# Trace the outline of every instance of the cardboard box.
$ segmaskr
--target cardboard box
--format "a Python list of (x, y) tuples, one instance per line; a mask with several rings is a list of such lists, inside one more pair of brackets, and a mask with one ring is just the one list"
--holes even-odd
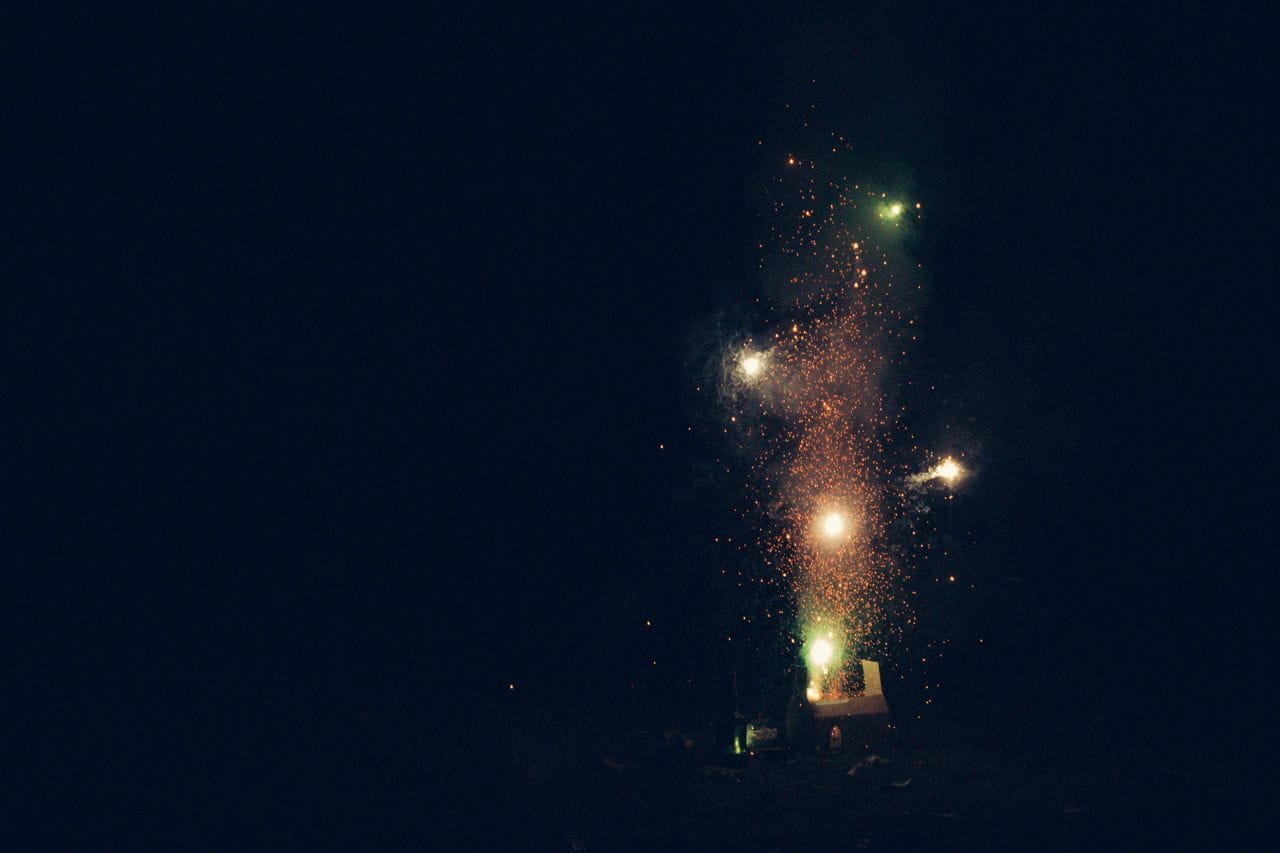
[(882, 686), (878, 661), (862, 660), (861, 664), (865, 687), (860, 693), (840, 698), (810, 701), (802, 698), (788, 709), (787, 731), (789, 740), (794, 748), (822, 752), (846, 749), (854, 744), (865, 745), (868, 740), (882, 735), (888, 721), (889, 710)]

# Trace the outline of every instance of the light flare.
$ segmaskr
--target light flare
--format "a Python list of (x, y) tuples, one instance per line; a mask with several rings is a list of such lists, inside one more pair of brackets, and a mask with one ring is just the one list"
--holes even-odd
[(809, 651), (809, 659), (812, 664), (819, 667), (825, 667), (830, 663), (834, 655), (834, 647), (830, 641), (824, 638), (818, 638), (813, 642)]
[(936, 465), (920, 473), (912, 475), (906, 479), (911, 486), (919, 487), (931, 481), (941, 481), (952, 487), (956, 482), (964, 477), (967, 473), (963, 466), (951, 457), (945, 457)]
[(822, 521), (822, 532), (829, 538), (833, 539), (841, 535), (845, 530), (846, 525), (843, 517), (837, 512), (829, 512)]

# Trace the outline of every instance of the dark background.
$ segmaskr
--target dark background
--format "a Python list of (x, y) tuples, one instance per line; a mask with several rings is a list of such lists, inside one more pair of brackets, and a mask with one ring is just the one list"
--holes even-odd
[[(721, 607), (714, 547), (730, 494), (695, 482), (716, 450), (695, 428), (713, 415), (693, 391), (699, 324), (759, 292), (749, 273), (770, 157), (814, 142), (785, 104), (815, 104), (814, 122), (853, 141), (853, 168), (907, 188), (928, 205), (917, 251), (931, 278), (918, 367), (955, 407), (918, 413), (921, 438), (980, 447), (981, 470), (960, 511), (980, 589), (939, 614), (963, 636), (995, 638), (954, 669), (955, 711), (1000, 702), (1051, 728), (1056, 718), (1106, 714), (1128, 741), (1209, 750), (1230, 769), (1229, 731), (1248, 730), (1270, 629), (1249, 611), (1265, 561), (1266, 311), (1274, 265), (1261, 252), (1270, 168), (1254, 132), (1267, 110), (1251, 20), (1180, 4), (1160, 11), (930, 11), (895, 5), (722, 14), (496, 12), (477, 18), (379, 19), (363, 12), (157, 18), (137, 12), (61, 21), (32, 35), (19, 89), (33, 111), (13, 245), (36, 256), (16, 286), (15, 527), (37, 546), (17, 565), (20, 702), (50, 733), (24, 739), (38, 791), (84, 781), (95, 796), (42, 799), (71, 818), (98, 801), (121, 838), (153, 823), (169, 833), (340, 804), (352, 777), (397, 789), (406, 742), (448, 764), (424, 743), (508, 713), (511, 696), (553, 710), (590, 691), (606, 708), (639, 701), (701, 713), (719, 664), (707, 613)], [(967, 424), (960, 439), (940, 428), (954, 416)]]

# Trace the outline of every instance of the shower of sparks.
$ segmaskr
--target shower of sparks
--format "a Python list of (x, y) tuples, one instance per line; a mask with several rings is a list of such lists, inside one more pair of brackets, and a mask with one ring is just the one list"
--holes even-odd
[[(828, 172), (818, 159), (788, 156), (770, 194), (775, 222), (771, 241), (761, 245), (760, 270), (777, 294), (766, 308), (768, 351), (768, 381), (764, 381), (765, 357), (753, 349), (729, 348), (721, 395), (731, 409), (723, 432), (750, 461), (750, 500), (742, 510), (759, 530), (755, 557), (765, 564), (761, 583), (776, 584), (796, 608), (796, 630), (810, 642), (808, 660), (820, 670), (811, 674), (810, 695), (840, 696), (848, 681), (844, 662), (882, 657), (916, 619), (901, 583), (904, 565), (928, 544), (917, 537), (901, 484), (912, 479), (898, 456), (916, 451), (901, 421), (901, 408), (888, 402), (888, 378), (901, 365), (918, 333), (913, 312), (922, 285), (899, 243), (906, 221), (920, 219), (920, 205), (907, 206)], [(877, 228), (878, 221), (893, 221), (894, 229)]]

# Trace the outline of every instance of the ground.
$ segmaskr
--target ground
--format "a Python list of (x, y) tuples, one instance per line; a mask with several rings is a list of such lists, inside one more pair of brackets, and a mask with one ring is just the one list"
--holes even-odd
[(558, 726), (543, 718), (506, 734), (503, 754), (470, 769), (487, 817), (475, 834), (505, 849), (596, 850), (629, 849), (822, 850), (1035, 849), (1064, 850), (1212, 840), (1213, 828), (1200, 819), (1215, 802), (1206, 789), (1206, 779), (1172, 754), (1157, 758), (1121, 749), (1103, 733), (1065, 738), (1055, 745), (1023, 742), (1006, 730), (962, 730), (944, 721), (903, 726), (876, 744), (857, 743), (844, 752), (820, 756), (726, 755), (711, 748), (710, 729), (668, 727), (628, 730), (628, 726)]

